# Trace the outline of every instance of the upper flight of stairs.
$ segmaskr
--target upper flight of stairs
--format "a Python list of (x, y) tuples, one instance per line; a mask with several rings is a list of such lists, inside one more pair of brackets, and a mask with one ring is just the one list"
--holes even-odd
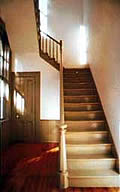
[(65, 121), (68, 126), (66, 136), (67, 156), (68, 168), (69, 186), (74, 187), (116, 187), (120, 185), (120, 180), (119, 175), (115, 169), (116, 159), (112, 153), (113, 144), (111, 142), (106, 120), (102, 106), (97, 92), (96, 87), (91, 74), (90, 69), (64, 69), (64, 103), (65, 117)]

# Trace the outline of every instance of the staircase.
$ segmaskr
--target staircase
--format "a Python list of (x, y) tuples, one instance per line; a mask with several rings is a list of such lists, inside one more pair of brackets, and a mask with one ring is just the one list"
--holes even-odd
[(42, 58), (55, 68), (60, 71), (60, 142), (59, 140), (60, 156), (59, 168), (60, 178), (60, 188), (75, 187), (116, 187), (120, 186), (120, 178), (116, 168), (119, 167), (118, 163), (118, 159), (117, 155), (113, 155), (114, 147), (109, 131), (108, 127), (98, 94), (91, 74), (90, 69), (64, 69), (63, 64), (63, 49), (62, 40), (58, 41), (44, 32), (40, 28), (40, 15), (39, 4), (38, 0), (34, 0), (36, 23), (38, 37), (40, 57)]
[(120, 185), (120, 180), (119, 175), (115, 169), (116, 163), (116, 159), (113, 155), (112, 151), (113, 145), (111, 141), (107, 124), (105, 117), (97, 91), (91, 74), (90, 69), (64, 69), (63, 78), (64, 76), (63, 86), (64, 84), (64, 111), (65, 123), (68, 126), (66, 136), (67, 160), (68, 172), (68, 176), (69, 186), (74, 187), (115, 187)]

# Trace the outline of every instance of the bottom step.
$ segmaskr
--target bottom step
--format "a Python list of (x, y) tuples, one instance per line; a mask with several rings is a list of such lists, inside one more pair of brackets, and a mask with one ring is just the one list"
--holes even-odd
[(70, 171), (69, 172), (69, 186), (72, 187), (120, 187), (120, 175), (114, 170), (82, 170), (80, 171), (76, 170), (72, 171), (74, 170)]

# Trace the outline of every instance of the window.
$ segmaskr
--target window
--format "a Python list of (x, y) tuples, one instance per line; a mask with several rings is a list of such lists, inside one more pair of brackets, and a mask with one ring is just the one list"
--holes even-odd
[(24, 114), (25, 101), (24, 98), (20, 92), (18, 92), (15, 88), (14, 91), (14, 102), (15, 114), (17, 115), (18, 113), (19, 116), (23, 116)]
[(8, 41), (7, 35), (5, 31), (5, 28), (2, 29), (2, 26), (0, 22), (0, 120), (2, 120), (8, 118), (9, 118), (9, 110), (10, 112), (9, 108), (10, 102), (9, 96), (10, 88), (10, 53), (11, 53)]

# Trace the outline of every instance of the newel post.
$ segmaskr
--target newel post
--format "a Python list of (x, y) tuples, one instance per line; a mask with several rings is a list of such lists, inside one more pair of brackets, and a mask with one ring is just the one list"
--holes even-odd
[(67, 162), (66, 147), (66, 142), (65, 135), (67, 127), (67, 125), (63, 124), (65, 125), (61, 125), (60, 128), (60, 187), (63, 188), (68, 188), (68, 177)]
[(67, 160), (66, 143), (66, 138), (65, 136), (67, 128), (67, 125), (65, 125), (64, 120), (64, 99), (63, 82), (63, 67), (62, 58), (63, 60), (62, 55), (63, 57), (62, 48), (63, 48), (62, 45), (62, 41), (60, 41), (60, 61), (61, 59), (60, 66), (60, 187), (66, 189), (64, 188), (68, 188), (68, 175), (67, 164)]

